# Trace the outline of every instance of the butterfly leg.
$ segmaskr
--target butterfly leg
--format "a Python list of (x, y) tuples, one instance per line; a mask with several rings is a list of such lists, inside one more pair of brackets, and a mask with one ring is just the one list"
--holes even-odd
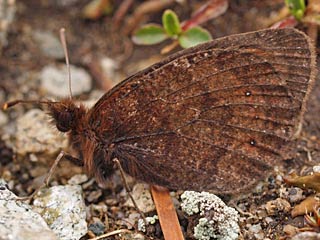
[(145, 226), (147, 226), (147, 222), (144, 213), (138, 208), (137, 204), (134, 199), (131, 193), (131, 191), (126, 181), (124, 171), (121, 165), (121, 164), (117, 158), (114, 158), (113, 160), (117, 165), (120, 171), (120, 174), (125, 188), (134, 206), (139, 213), (143, 219)]
[(37, 193), (43, 188), (47, 186), (48, 186), (50, 179), (56, 168), (59, 162), (64, 158), (78, 165), (82, 163), (83, 161), (80, 160), (67, 154), (63, 151), (61, 151), (55, 160), (42, 184), (30, 195), (25, 197), (17, 197), (16, 200), (23, 201), (32, 200)]

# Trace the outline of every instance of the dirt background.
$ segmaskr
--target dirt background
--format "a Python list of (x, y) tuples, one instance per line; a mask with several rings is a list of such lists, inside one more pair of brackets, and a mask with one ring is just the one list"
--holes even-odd
[[(31, 99), (45, 98), (46, 94), (39, 86), (39, 80), (32, 78), (33, 74), (37, 73), (46, 65), (59, 62), (63, 63), (64, 59), (55, 59), (45, 56), (33, 38), (34, 30), (49, 31), (58, 36), (60, 27), (66, 27), (70, 59), (72, 64), (86, 69), (93, 78), (93, 89), (108, 90), (119, 80), (162, 58), (159, 53), (161, 48), (170, 42), (154, 46), (146, 47), (137, 46), (132, 43), (129, 37), (121, 35), (119, 31), (112, 31), (112, 16), (106, 16), (97, 20), (84, 20), (81, 16), (81, 9), (89, 2), (82, 0), (67, 1), (57, 0), (53, 1), (37, 0), (17, 1), (15, 19), (10, 25), (7, 32), (7, 46), (3, 46), (0, 61), (0, 102), (18, 98)], [(232, 200), (242, 211), (240, 225), (243, 239), (285, 239), (290, 237), (284, 229), (288, 225), (300, 228), (306, 226), (302, 216), (292, 219), (291, 210), (296, 203), (290, 203), (290, 209), (277, 209), (271, 214), (266, 210), (267, 203), (280, 197), (285, 199), (283, 192), (289, 192), (293, 190), (278, 179), (293, 171), (303, 175), (310, 173), (312, 166), (320, 163), (319, 146), (320, 126), (319, 122), (320, 116), (320, 93), (319, 78), (317, 80), (308, 102), (308, 111), (305, 115), (302, 136), (297, 142), (297, 153), (296, 157), (288, 161), (243, 199), (238, 201), (223, 195), (223, 199), (227, 201)], [(271, 19), (283, 6), (283, 0), (265, 1), (252, 1), (239, 0), (230, 2), (227, 12), (221, 16), (202, 25), (209, 30), (214, 38), (236, 33), (251, 31), (265, 28)], [(8, 143), (0, 142), (0, 177), (12, 182), (12, 190), (18, 195), (26, 195), (31, 193), (39, 181), (39, 177), (44, 174), (55, 157), (41, 158), (46, 153), (38, 154), (39, 161), (35, 162), (29, 161), (30, 156), (18, 156), (10, 147)], [(88, 217), (87, 222), (92, 225), (98, 217), (105, 225), (105, 232), (126, 227), (120, 219), (136, 210), (123, 206), (126, 197), (121, 194), (122, 184), (118, 177), (114, 177), (116, 183), (111, 184), (109, 188), (100, 189), (94, 181), (84, 189), (86, 204), (108, 204), (108, 213), (103, 214), (91, 212)], [(97, 65), (100, 59), (106, 56), (117, 60), (120, 65), (118, 70), (120, 77), (113, 79), (102, 75)], [(69, 163), (63, 163), (55, 175), (52, 184), (64, 184), (73, 174), (81, 172), (81, 169)], [(191, 1), (184, 4), (173, 3), (167, 7), (172, 9), (183, 19), (189, 18), (192, 12), (205, 1)], [(15, 108), (6, 113), (9, 121), (2, 126), (2, 133), (14, 132), (14, 124), (17, 117), (34, 106), (24, 105)], [(159, 223), (145, 235), (145, 239), (163, 239)], [(160, 22), (162, 10), (145, 16), (144, 22)], [(135, 1), (119, 27), (126, 27), (125, 22), (132, 13), (143, 1)], [(188, 229), (188, 219), (178, 210), (179, 218), (185, 233)], [(90, 91), (77, 98), (86, 100), (90, 98)], [(314, 192), (305, 189), (301, 194), (305, 197)], [(260, 225), (262, 229), (256, 232), (252, 229), (252, 225)], [(118, 7), (121, 1), (114, 1), (114, 10)], [(82, 238), (87, 240), (93, 233), (91, 232)], [(118, 235), (110, 239), (121, 239)], [(314, 227), (311, 231), (319, 231)], [(269, 216), (273, 221), (266, 220)], [(299, 26), (302, 30), (305, 26)]]

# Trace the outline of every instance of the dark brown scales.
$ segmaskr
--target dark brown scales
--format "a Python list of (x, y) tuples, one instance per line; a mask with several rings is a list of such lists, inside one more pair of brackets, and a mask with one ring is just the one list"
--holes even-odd
[(298, 132), (307, 99), (315, 77), (315, 56), (314, 49), (308, 37), (301, 32), (293, 29), (272, 29), (225, 37), (180, 52), (128, 78), (107, 93), (87, 113), (82, 107), (78, 108), (71, 102), (65, 101), (51, 106), (51, 114), (57, 122), (58, 129), (65, 131), (70, 128), (71, 144), (78, 149), (88, 172), (96, 176), (103, 183), (112, 172), (114, 167), (112, 159), (118, 158), (123, 168), (127, 173), (140, 180), (174, 189), (209, 190), (220, 193), (235, 193), (246, 189), (267, 174), (268, 170), (287, 156), (290, 140)]

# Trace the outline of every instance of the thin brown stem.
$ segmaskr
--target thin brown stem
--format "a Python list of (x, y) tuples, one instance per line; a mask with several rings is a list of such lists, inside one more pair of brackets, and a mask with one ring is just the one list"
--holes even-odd
[(98, 240), (106, 238), (112, 236), (124, 233), (131, 233), (131, 231), (127, 229), (120, 229), (118, 230), (117, 230), (104, 234), (94, 238), (89, 239), (92, 240)]
[(119, 27), (121, 22), (128, 11), (128, 10), (133, 3), (135, 1), (131, 0), (124, 0), (119, 7), (115, 13), (112, 20), (113, 21), (113, 25), (114, 29), (120, 28)]

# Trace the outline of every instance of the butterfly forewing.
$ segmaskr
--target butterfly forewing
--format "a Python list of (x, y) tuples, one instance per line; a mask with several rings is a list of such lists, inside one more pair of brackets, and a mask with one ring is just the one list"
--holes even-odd
[(114, 157), (118, 158), (126, 171), (138, 179), (151, 183), (177, 189), (212, 190), (216, 192), (237, 192), (247, 187), (265, 175), (266, 171), (286, 155), (288, 142), (298, 128), (304, 108), (306, 96), (310, 90), (314, 76), (315, 55), (308, 38), (302, 33), (293, 29), (267, 30), (226, 37), (182, 51), (155, 65), (129, 78), (104, 95), (89, 113), (90, 123), (106, 140), (107, 145), (114, 144)]

